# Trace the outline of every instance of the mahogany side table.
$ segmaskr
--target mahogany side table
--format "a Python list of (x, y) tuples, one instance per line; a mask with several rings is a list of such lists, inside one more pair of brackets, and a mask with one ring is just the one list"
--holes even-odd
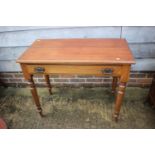
[(28, 81), (34, 101), (41, 116), (43, 116), (42, 110), (36, 88), (33, 79), (33, 74), (43, 74), (49, 90), (50, 94), (52, 93), (51, 88), (49, 77), (49, 74), (71, 74), (84, 75), (107, 76), (113, 76), (112, 88), (112, 92), (116, 92), (117, 82), (119, 80), (118, 90), (117, 92), (113, 116), (117, 122), (118, 118), (123, 98), (125, 92), (126, 84), (129, 78), (131, 64), (134, 64), (135, 62), (132, 54), (125, 39), (39, 39), (34, 42), (21, 56), (17, 61), (17, 63), (20, 63), (25, 79)]

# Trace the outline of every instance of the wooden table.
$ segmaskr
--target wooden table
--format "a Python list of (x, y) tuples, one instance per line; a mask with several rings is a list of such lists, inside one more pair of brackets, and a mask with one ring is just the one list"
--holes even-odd
[(50, 94), (52, 94), (50, 82), (49, 78), (49, 74), (73, 74), (84, 75), (107, 76), (112, 76), (113, 78), (112, 87), (112, 91), (115, 92), (117, 85), (117, 81), (119, 80), (118, 90), (116, 98), (114, 112), (114, 117), (117, 121), (119, 114), (123, 97), (125, 92), (126, 84), (129, 78), (130, 69), (131, 65), (135, 63), (133, 56), (131, 52), (125, 39), (39, 39), (34, 42), (22, 55), (17, 61), (21, 66), (25, 79), (28, 81), (34, 101), (41, 116), (43, 117), (42, 110), (36, 88), (33, 79), (33, 74), (43, 74), (45, 78)]

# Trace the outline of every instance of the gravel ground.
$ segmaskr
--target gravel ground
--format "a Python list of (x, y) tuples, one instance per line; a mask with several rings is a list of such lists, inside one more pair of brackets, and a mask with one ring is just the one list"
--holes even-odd
[(18, 129), (16, 128), (25, 129), (33, 129), (37, 128), (42, 129), (49, 129), (53, 128), (57, 129), (59, 128), (63, 129), (70, 128), (84, 128), (88, 129), (92, 128), (96, 129), (117, 128), (155, 128), (155, 110), (148, 104), (144, 105), (144, 101), (146, 98), (149, 89), (143, 88), (127, 88), (126, 93), (122, 107), (119, 122), (117, 123), (112, 120), (112, 115), (114, 103), (114, 96), (111, 94), (110, 89), (101, 87), (87, 88), (82, 87), (78, 88), (63, 87), (61, 88), (53, 88), (53, 95), (49, 95), (46, 88), (38, 88), (38, 91), (43, 110), (43, 112), (46, 116), (43, 118), (40, 117), (36, 111), (36, 108), (33, 102), (29, 89), (21, 88), (4, 88), (0, 87), (0, 117), (3, 117), (7, 124), (9, 129)]

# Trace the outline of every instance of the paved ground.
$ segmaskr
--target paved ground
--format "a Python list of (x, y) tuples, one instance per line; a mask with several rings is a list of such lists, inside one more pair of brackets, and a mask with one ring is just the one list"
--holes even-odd
[(46, 114), (46, 118), (41, 118), (37, 113), (30, 93), (28, 89), (20, 88), (0, 88), (0, 117), (4, 118), (9, 128), (64, 128), (127, 128), (155, 128), (155, 110), (149, 105), (144, 105), (143, 103), (148, 93), (148, 89), (140, 88), (127, 88), (125, 97), (121, 111), (120, 119), (118, 123), (112, 122), (112, 111), (114, 103), (114, 98), (108, 88), (102, 88), (98, 87), (94, 88), (82, 88), (84, 87), (76, 88), (70, 88), (65, 87), (61, 88), (54, 88), (53, 91), (54, 94), (51, 97), (48, 93), (47, 89), (43, 88), (38, 89), (44, 114)]

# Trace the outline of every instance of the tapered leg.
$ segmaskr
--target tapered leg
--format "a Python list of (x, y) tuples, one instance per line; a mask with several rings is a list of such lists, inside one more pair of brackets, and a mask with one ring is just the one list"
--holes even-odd
[(46, 83), (47, 86), (50, 94), (52, 94), (52, 90), (50, 89), (52, 89), (49, 78), (49, 75), (44, 75)]
[(28, 79), (28, 83), (30, 87), (33, 98), (35, 103), (37, 107), (37, 109), (41, 117), (43, 117), (42, 110), (39, 99), (35, 85), (33, 80), (33, 76), (32, 75), (30, 79)]
[(127, 82), (120, 82), (118, 89), (117, 95), (115, 103), (114, 113), (113, 118), (114, 116), (115, 121), (118, 121), (118, 118), (120, 110), (122, 103), (123, 98), (125, 93), (126, 83)]
[(112, 86), (112, 93), (115, 93), (116, 91), (117, 84), (118, 78), (117, 77), (113, 77)]

